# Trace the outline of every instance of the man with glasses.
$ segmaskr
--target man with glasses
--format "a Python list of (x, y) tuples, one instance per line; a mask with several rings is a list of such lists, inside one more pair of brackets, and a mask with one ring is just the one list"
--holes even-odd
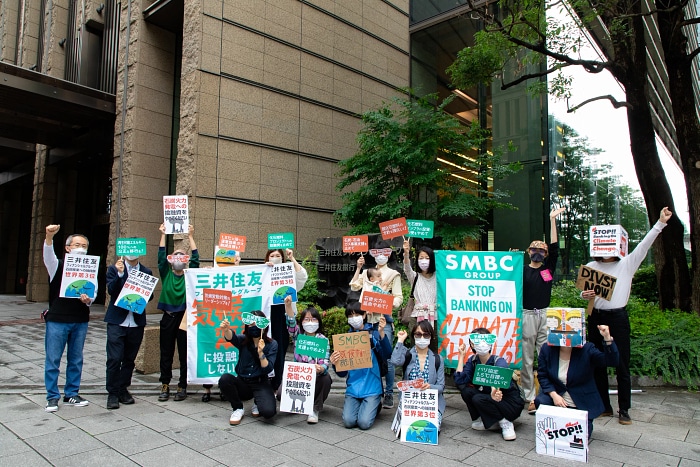
[[(46, 234), (43, 250), (43, 259), (49, 275), (49, 308), (43, 316), (46, 322), (45, 343), (45, 383), (47, 394), (46, 412), (57, 412), (60, 395), (58, 384), (58, 378), (60, 371), (60, 362), (67, 345), (66, 381), (64, 388), (63, 404), (79, 407), (86, 406), (90, 403), (79, 395), (83, 362), (83, 351), (88, 325), (90, 309), (93, 299), (83, 292), (78, 299), (59, 297), (63, 273), (64, 261), (57, 258), (53, 248), (53, 239), (61, 225), (48, 225), (45, 230)], [(87, 253), (89, 241), (84, 235), (74, 234), (67, 237), (65, 244), (65, 253), (83, 255)]]

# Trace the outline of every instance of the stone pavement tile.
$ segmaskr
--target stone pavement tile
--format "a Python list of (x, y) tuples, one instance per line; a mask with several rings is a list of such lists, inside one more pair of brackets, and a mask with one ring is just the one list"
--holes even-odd
[[(663, 414), (673, 416), (679, 418), (692, 419), (695, 413), (695, 409), (680, 406), (676, 406), (668, 404), (661, 405), (659, 410), (652, 412), (654, 414)], [(635, 409), (630, 409), (630, 415), (634, 418), (632, 415)]]
[(339, 467), (388, 467), (388, 464), (383, 463), (371, 458), (359, 456), (338, 466)]
[(615, 430), (620, 432), (627, 431), (637, 432), (638, 434), (653, 435), (663, 438), (673, 439), (680, 441), (685, 441), (689, 431), (689, 426), (667, 425), (661, 425), (653, 423), (635, 422), (631, 425), (626, 426), (618, 424), (610, 424), (610, 430)]
[[(633, 423), (638, 421), (643, 422), (650, 422), (653, 417), (657, 412), (651, 410), (638, 408), (635, 406), (629, 410), (629, 414), (633, 422)], [(614, 417), (613, 415), (614, 422), (619, 424), (619, 417), (616, 409), (614, 409)]]
[(0, 425), (0, 464), (4, 464), (2, 458), (14, 455), (23, 452), (31, 450), (30, 446), (20, 439), (16, 435)]
[[(638, 422), (630, 426), (623, 426), (616, 422), (615, 423), (611, 422), (600, 427), (597, 420), (595, 421), (592, 440), (596, 440), (628, 446), (634, 446), (641, 436), (641, 431), (638, 429), (629, 429), (633, 427), (636, 428), (642, 422)], [(644, 424), (648, 426), (649, 424)]]
[(319, 414), (319, 420), (327, 422), (337, 424), (342, 426), (342, 407), (338, 407), (330, 405), (326, 403), (323, 410)]
[(120, 411), (105, 412), (74, 418), (70, 420), (72, 424), (91, 435), (97, 435), (138, 425), (134, 421), (126, 417), (123, 413), (119, 413)]
[(203, 451), (202, 454), (219, 462), (224, 465), (241, 465), (245, 463), (238, 461), (238, 457), (243, 453), (254, 453), (254, 464), (260, 466), (275, 466), (279, 465), (292, 466), (298, 465), (301, 466), (306, 465), (306, 461), (301, 463), (292, 458), (268, 448), (264, 448), (253, 442), (246, 440), (239, 440), (234, 442), (225, 444)]
[[(300, 434), (286, 429), (282, 427), (276, 427), (259, 420), (254, 421), (245, 425), (241, 425), (231, 428), (231, 432), (235, 435), (253, 442), (261, 446), (269, 448), (302, 437)], [(253, 417), (245, 417), (251, 419)]]
[(469, 428), (452, 437), (457, 441), (500, 451), (515, 456), (523, 456), (532, 449), (535, 444), (534, 430), (526, 429), (522, 429), (516, 426), (515, 430), (517, 437), (514, 441), (504, 441), (500, 429), (497, 431), (477, 431)]
[(651, 418), (650, 423), (668, 426), (679, 426), (691, 428), (700, 428), (700, 418), (696, 419), (692, 418), (686, 418), (676, 417), (672, 415), (657, 413)]
[(700, 467), (700, 462), (695, 461), (686, 459), (681, 459), (681, 462), (680, 462), (678, 467)]
[(595, 455), (600, 458), (608, 459), (626, 464), (644, 466), (677, 466), (680, 460), (680, 456), (672, 456), (668, 455), (641, 449), (637, 447), (629, 447), (603, 441), (597, 440), (591, 445), (591, 449), (595, 449)]
[(17, 394), (2, 394), (0, 397), (0, 401), (2, 401), (2, 410), (0, 410), (0, 422), (6, 423), (17, 420), (21, 420), (44, 413), (44, 408), (45, 402), (40, 406), (28, 400), (21, 395)]
[(41, 352), (29, 349), (24, 349), (24, 350), (13, 353), (23, 361), (41, 361), (45, 360), (45, 354), (43, 350)]
[(89, 465), (100, 465), (112, 467), (125, 467), (136, 466), (139, 465), (119, 453), (109, 448), (103, 448), (94, 450), (57, 459), (52, 459), (52, 464), (57, 467), (83, 467)]
[(306, 415), (302, 415), (283, 412), (277, 412), (277, 414), (272, 418), (268, 420), (261, 418), (259, 420), (269, 425), (280, 427), (285, 427), (303, 422), (305, 423), (307, 417)]
[(664, 404), (680, 406), (681, 407), (691, 407), (696, 410), (700, 410), (700, 401), (696, 393), (683, 390), (673, 389), (667, 389), (664, 393), (665, 397)]
[(40, 455), (32, 450), (20, 453), (0, 458), (0, 464), (4, 467), (28, 467), (26, 466), (37, 467), (49, 466), (53, 465), (50, 463)]
[(483, 447), (475, 445), (469, 443), (465, 443), (445, 436), (441, 433), (439, 436), (437, 446), (417, 443), (405, 443), (405, 445), (423, 451), (428, 454), (435, 455), (437, 459), (444, 461), (447, 459), (461, 461), (475, 453)]
[(134, 426), (94, 436), (108, 446), (125, 455), (130, 456), (134, 454), (174, 444), (173, 440), (155, 431), (143, 426)]
[(347, 429), (341, 426), (325, 421), (321, 419), (318, 424), (308, 424), (305, 420), (299, 423), (287, 426), (286, 429), (297, 433), (312, 440), (314, 439), (324, 443), (332, 445), (361, 434), (356, 430)]
[(240, 437), (234, 434), (233, 430), (222, 427), (214, 427), (199, 423), (193, 422), (193, 424), (180, 428), (163, 431), (161, 434), (177, 442), (182, 445), (200, 452), (225, 444), (231, 443), (240, 439)]
[(59, 411), (54, 414), (66, 420), (70, 420), (81, 417), (96, 415), (104, 412), (106, 409), (95, 402), (93, 395), (83, 393), (80, 395), (90, 402), (88, 406), (80, 407), (76, 407), (64, 404), (62, 397), (59, 403)]
[[(200, 412), (192, 415), (189, 418), (193, 420), (198, 421), (212, 427), (223, 428), (229, 427), (229, 418), (231, 414), (231, 410), (230, 406), (226, 408), (215, 408), (210, 406), (208, 411), (204, 412)], [(241, 426), (256, 421), (250, 416), (245, 416), (241, 421)]]
[(432, 453), (426, 452), (414, 457), (403, 463), (399, 464), (402, 467), (426, 467), (424, 466), (454, 467), (463, 466), (464, 464), (453, 460), (449, 460)]
[(666, 438), (653, 434), (644, 433), (635, 446), (640, 449), (645, 449), (659, 453), (663, 453), (696, 461), (700, 461), (700, 445), (675, 440)]
[(484, 447), (464, 460), (463, 464), (482, 467), (486, 465), (494, 466), (495, 465), (513, 467), (517, 467), (521, 466), (526, 467), (530, 467), (533, 465), (533, 461), (520, 456), (516, 456), (489, 448)]
[(77, 428), (73, 428), (44, 434), (38, 437), (32, 437), (25, 440), (36, 451), (50, 461), (63, 457), (69, 456), (86, 452), (104, 447), (103, 443)]
[[(389, 465), (397, 465), (419, 455), (422, 451), (396, 441), (390, 441), (382, 439), (376, 436), (374, 431), (368, 433), (362, 432), (356, 437), (348, 439), (334, 445), (352, 452), (358, 455), (370, 458)], [(371, 430), (375, 430), (374, 426)], [(354, 430), (361, 431), (356, 428)]]
[(47, 434), (67, 430), (74, 427), (68, 421), (49, 413), (44, 412), (43, 414), (40, 412), (33, 416), (27, 416), (26, 418), (5, 423), (5, 426), (15, 433), (20, 438), (26, 440), (33, 437), (40, 437)]
[(321, 467), (330, 466), (336, 466), (356, 458), (356, 454), (340, 447), (313, 440), (298, 439), (274, 446), (271, 449), (279, 453), (295, 459), (308, 465)]
[[(192, 424), (192, 419), (174, 412), (164, 407), (156, 406), (152, 404), (134, 404), (133, 406), (120, 406), (120, 410), (124, 415), (138, 423), (159, 432), (169, 429), (178, 428)], [(122, 407), (126, 410), (122, 411)]]
[(174, 401), (173, 398), (177, 388), (172, 388), (170, 401), (162, 402), (157, 401), (157, 395), (152, 397), (150, 395), (147, 399), (155, 406), (160, 407), (181, 415), (188, 416), (198, 413), (207, 411), (212, 408), (209, 404), (201, 402), (201, 396), (196, 397), (191, 394), (188, 395), (188, 398), (183, 401)]
[(33, 381), (25, 376), (20, 372), (16, 371), (13, 369), (6, 366), (4, 367), (0, 367), (0, 381), (2, 381), (3, 386), (6, 387), (24, 388), (33, 383)]
[[(538, 464), (545, 465), (550, 465), (558, 467), (580, 467), (583, 463), (576, 461), (558, 458), (551, 456), (541, 455), (536, 453), (535, 449), (534, 449), (524, 457), (530, 459)], [(589, 449), (588, 463), (587, 464), (591, 466), (610, 467), (621, 467), (623, 463), (597, 457), (591, 453), (593, 452)], [(632, 464), (624, 464), (628, 466)]]
[(684, 441), (691, 443), (700, 445), (700, 428), (691, 428), (688, 433), (687, 437)]
[(196, 451), (187, 447), (178, 444), (174, 444), (146, 451), (130, 456), (130, 459), (142, 466), (146, 467), (150, 466), (159, 467), (173, 465), (196, 466), (200, 467), (217, 466), (219, 462)]

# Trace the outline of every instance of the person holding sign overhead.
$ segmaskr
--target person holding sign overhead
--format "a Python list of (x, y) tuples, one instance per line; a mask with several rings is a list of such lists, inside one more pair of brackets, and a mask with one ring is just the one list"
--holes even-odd
[[(233, 344), (239, 351), (238, 359), (235, 369), (237, 376), (227, 373), (221, 376), (218, 383), (221, 392), (230, 403), (232, 410), (229, 422), (232, 426), (239, 425), (244, 413), (242, 400), (254, 399), (253, 418), (261, 415), (266, 419), (272, 418), (276, 413), (276, 404), (274, 392), (270, 384), (269, 374), (273, 371), (278, 353), (277, 342), (268, 337), (269, 321), (264, 329), (260, 329), (256, 324), (245, 324), (243, 335), (239, 336), (232, 331), (228, 319), (223, 319), (220, 325), (225, 339)], [(252, 311), (252, 315), (267, 319), (262, 311)]]
[[(517, 384), (511, 379), (509, 388), (502, 389), (482, 385), (477, 386), (471, 383), (478, 364), (508, 368), (507, 360), (490, 354), (495, 337), (486, 328), (475, 328), (470, 336), (470, 347), (474, 354), (465, 361), (467, 349), (465, 344), (459, 345), (459, 355), (457, 367), (454, 376), (454, 382), (460, 390), (462, 398), (466, 404), (472, 419), (471, 429), (482, 431), (500, 426), (504, 440), (511, 441), (516, 439), (513, 421), (519, 417), (523, 409), (523, 404)], [(481, 339), (480, 335), (492, 336), (491, 344), (488, 337)]]
[[(107, 409), (118, 409), (121, 404), (133, 404), (134, 400), (128, 391), (135, 366), (134, 362), (143, 338), (146, 321), (145, 312), (136, 313), (116, 305), (117, 300), (130, 274), (137, 270), (152, 276), (152, 271), (140, 263), (138, 255), (130, 255), (121, 258), (108, 267), (106, 274), (107, 289), (110, 296), (110, 301), (105, 314), (104, 320), (107, 324), (107, 341), (106, 388), (108, 393), (107, 404)], [(152, 293), (149, 300), (153, 299)]]
[[(61, 282), (63, 277), (64, 261), (57, 258), (53, 248), (53, 240), (61, 225), (48, 225), (45, 230), (46, 235), (43, 248), (43, 259), (49, 275), (49, 308), (43, 316), (46, 323), (45, 340), (45, 362), (44, 375), (47, 397), (46, 412), (57, 412), (60, 396), (58, 381), (62, 356), (67, 344), (67, 360), (63, 404), (79, 407), (86, 406), (90, 403), (79, 395), (83, 363), (83, 349), (88, 327), (90, 307), (94, 299), (83, 292), (76, 298), (60, 297)], [(89, 244), (87, 237), (79, 234), (72, 234), (67, 237), (65, 244), (65, 253), (75, 255), (86, 255)]]
[[(618, 388), (619, 423), (625, 425), (632, 423), (628, 412), (631, 406), (630, 349), (630, 323), (626, 307), (629, 297), (634, 274), (646, 256), (649, 249), (672, 216), (672, 212), (665, 206), (660, 212), (659, 219), (632, 253), (620, 259), (616, 256), (604, 257), (597, 257), (586, 266), (617, 278), (614, 290), (609, 301), (595, 296), (593, 289), (581, 293), (582, 298), (589, 300), (594, 299), (594, 307), (587, 324), (588, 335), (591, 341), (600, 351), (604, 351), (604, 342), (597, 330), (598, 325), (606, 325), (610, 327), (610, 333), (615, 336), (619, 354), (619, 363), (616, 368)], [(595, 381), (604, 406), (603, 415), (612, 416), (613, 412), (609, 397), (607, 371), (605, 367), (598, 367), (595, 371)]]
[[(329, 354), (329, 348), (327, 338), (323, 335), (322, 318), (316, 307), (310, 306), (302, 312), (297, 323), (296, 315), (291, 296), (286, 296), (285, 301), (287, 331), (295, 343), (294, 358), (295, 362), (314, 364), (316, 369), (316, 378), (313, 413), (307, 417), (307, 422), (311, 424), (318, 423), (318, 414), (323, 409), (323, 405), (329, 394), (331, 388), (332, 380), (328, 372)], [(299, 336), (309, 336), (318, 339), (325, 339), (325, 355), (321, 357), (314, 357), (302, 352), (298, 346)], [(280, 396), (283, 389), (281, 385), (276, 392)], [(299, 330), (301, 325), (303, 333)]]

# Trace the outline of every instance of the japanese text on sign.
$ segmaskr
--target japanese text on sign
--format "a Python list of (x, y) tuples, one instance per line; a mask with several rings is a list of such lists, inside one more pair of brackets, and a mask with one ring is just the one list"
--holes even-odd
[(187, 196), (175, 195), (177, 196), (164, 196), (163, 200), (165, 234), (187, 233), (189, 229), (189, 221), (188, 198)]
[(354, 253), (367, 252), (369, 248), (369, 242), (367, 234), (362, 236), (343, 236), (343, 242), (342, 251), (348, 253)]
[(335, 365), (337, 371), (344, 371), (361, 368), (372, 368), (370, 336), (367, 331), (349, 333), (333, 335), (334, 351), (340, 352), (340, 358)]
[(513, 371), (512, 369), (495, 366), (478, 364), (475, 370), (472, 382), (476, 385), (486, 386), (500, 388), (510, 388)]
[(373, 292), (368, 291), (364, 291), (362, 295), (361, 309), (368, 312), (385, 314), (390, 315), (392, 314), (393, 299), (392, 295)]
[(246, 236), (230, 234), (226, 233), (220, 233), (219, 242), (218, 244), (219, 248), (230, 250), (234, 250), (240, 252), (244, 252), (246, 247), (247, 240)]
[(403, 216), (402, 218), (399, 218), (379, 223), (380, 231), (383, 239), (388, 240), (392, 238), (404, 235), (408, 235), (409, 232), (406, 220)]

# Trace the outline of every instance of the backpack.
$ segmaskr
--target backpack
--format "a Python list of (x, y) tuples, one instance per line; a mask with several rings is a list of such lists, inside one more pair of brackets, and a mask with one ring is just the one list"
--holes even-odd
[[(407, 369), (412, 359), (412, 355), (410, 351), (407, 351), (403, 365), (403, 379), (405, 380), (407, 377)], [(441, 363), (441, 358), (439, 354), (433, 353), (435, 356), (435, 370), (437, 374), (437, 372)]]
[(373, 345), (372, 350), (374, 353), (379, 365), (380, 377), (385, 377), (388, 373), (388, 363), (387, 359), (382, 359), (379, 352), (378, 347), (378, 343), (373, 335), (372, 341)]

